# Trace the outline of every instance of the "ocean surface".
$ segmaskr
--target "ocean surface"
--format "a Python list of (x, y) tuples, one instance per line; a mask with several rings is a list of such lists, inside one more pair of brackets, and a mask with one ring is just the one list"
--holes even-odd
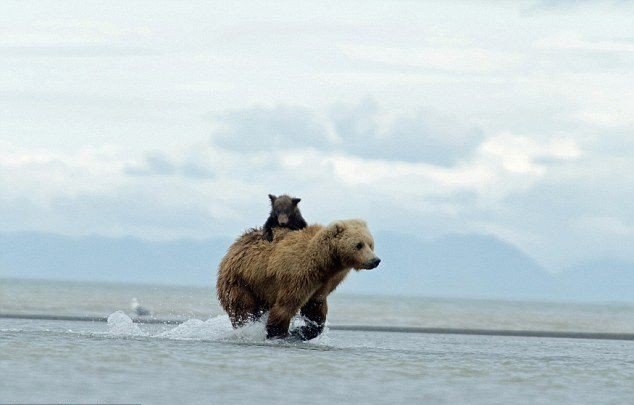
[[(300, 403), (311, 404), (344, 403), (391, 404), (397, 403), (554, 404), (617, 404), (630, 402), (634, 395), (634, 341), (351, 331), (337, 330), (336, 325), (398, 326), (634, 333), (634, 304), (578, 304), (361, 296), (332, 293), (329, 302), (329, 323), (333, 328), (311, 342), (266, 341), (264, 327), (260, 322), (234, 331), (214, 298), (212, 287), (203, 288), (8, 280), (0, 280), (0, 314), (86, 316), (108, 317), (108, 322), (95, 322), (0, 318), (0, 403), (141, 403), (145, 404), (200, 403)], [(131, 298), (152, 311), (151, 317), (184, 321), (179, 325), (132, 323)]]

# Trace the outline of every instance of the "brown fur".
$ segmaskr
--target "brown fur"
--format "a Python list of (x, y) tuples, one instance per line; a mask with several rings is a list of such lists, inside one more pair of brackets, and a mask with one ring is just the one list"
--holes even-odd
[(266, 240), (271, 241), (273, 240), (273, 229), (277, 227), (287, 228), (293, 230), (297, 230), (305, 228), (307, 224), (300, 212), (298, 205), (301, 200), (300, 198), (291, 197), (285, 194), (278, 197), (269, 193), (269, 198), (271, 202), (271, 211), (263, 227), (263, 236)]
[(238, 327), (259, 317), (268, 310), (267, 337), (287, 336), (290, 319), (299, 311), (308, 321), (307, 325), (296, 333), (303, 339), (310, 339), (322, 332), (327, 313), (327, 297), (347, 275), (351, 268), (368, 269), (376, 267), (380, 261), (373, 251), (374, 241), (364, 221), (358, 220), (335, 221), (328, 226), (312, 225), (302, 230), (296, 231), (280, 228), (275, 229), (273, 243), (262, 240), (262, 230), (252, 230), (245, 233), (232, 244), (219, 266), (217, 285), (217, 295), (223, 308), (227, 311), (234, 327)]

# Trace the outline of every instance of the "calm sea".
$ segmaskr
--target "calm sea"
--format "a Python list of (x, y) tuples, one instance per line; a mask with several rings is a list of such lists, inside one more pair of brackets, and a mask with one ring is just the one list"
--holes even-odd
[[(328, 330), (318, 339), (305, 343), (265, 340), (263, 324), (254, 324), (234, 332), (213, 296), (213, 290), (181, 287), (0, 280), (0, 314), (35, 314), (109, 317), (107, 323), (16, 319), (0, 319), (0, 403), (215, 403), (350, 403), (532, 403), (629, 403), (634, 397), (634, 341), (368, 332)], [(358, 296), (333, 293), (330, 302), (329, 325), (406, 326), (634, 333), (634, 306), (613, 304), (568, 304)], [(152, 317), (184, 320), (182, 325), (133, 324), (130, 318), (132, 297), (152, 312)]]

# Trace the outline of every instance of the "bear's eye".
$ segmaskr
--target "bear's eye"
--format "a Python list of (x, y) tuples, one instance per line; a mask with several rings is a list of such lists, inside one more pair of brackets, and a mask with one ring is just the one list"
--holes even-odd
[(360, 242), (356, 245), (356, 249), (359, 250), (363, 248), (363, 244), (364, 243)]

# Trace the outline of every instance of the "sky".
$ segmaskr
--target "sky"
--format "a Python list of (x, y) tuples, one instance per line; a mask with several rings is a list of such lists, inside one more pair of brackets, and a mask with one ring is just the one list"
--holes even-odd
[(556, 272), (576, 263), (605, 257), (634, 261), (634, 52), (634, 4), (622, 1), (426, 2), (391, 1), (283, 2), (4, 1), (0, 6), (0, 230), (49, 232), (64, 235), (130, 236), (150, 240), (232, 236), (264, 222), (269, 211), (267, 194), (289, 193), (302, 198), (300, 208), (309, 222), (327, 223), (337, 218), (366, 218), (373, 232), (391, 232), (430, 238), (455, 233), (492, 235), (516, 246), (549, 271)]

